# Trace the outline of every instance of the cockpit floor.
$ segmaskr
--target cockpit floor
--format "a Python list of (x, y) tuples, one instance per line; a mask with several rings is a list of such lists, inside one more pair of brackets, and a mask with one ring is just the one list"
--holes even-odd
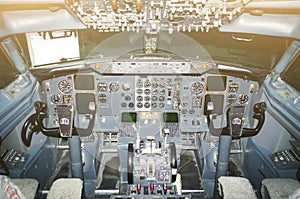
[[(102, 174), (102, 181), (97, 183), (100, 184), (100, 189), (112, 189), (116, 188), (120, 177), (119, 173), (119, 169), (120, 163), (119, 159), (117, 156), (113, 156), (110, 160), (105, 163), (104, 168)], [(101, 169), (101, 166), (100, 167)], [(99, 174), (98, 175), (99, 177)]]
[(201, 178), (199, 172), (200, 172), (198, 162), (195, 156), (195, 154), (193, 150), (186, 150), (188, 151), (183, 151), (183, 152), (180, 158), (180, 165), (178, 169), (178, 171), (181, 175), (182, 187), (183, 190), (197, 190), (202, 189), (201, 186)]

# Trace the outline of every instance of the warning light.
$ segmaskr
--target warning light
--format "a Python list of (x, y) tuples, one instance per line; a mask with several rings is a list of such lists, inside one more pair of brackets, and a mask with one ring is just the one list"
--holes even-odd
[(48, 82), (47, 81), (45, 85), (45, 89), (48, 93), (50, 90), (50, 83)]
[(253, 93), (255, 89), (255, 88), (254, 84), (251, 84), (249, 89), (250, 93)]

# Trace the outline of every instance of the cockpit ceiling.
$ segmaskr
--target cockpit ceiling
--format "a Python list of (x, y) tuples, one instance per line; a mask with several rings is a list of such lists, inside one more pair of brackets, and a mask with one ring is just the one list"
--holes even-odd
[(6, 11), (0, 12), (0, 37), (2, 37), (13, 34), (33, 32), (38, 32), (58, 30), (81, 29), (86, 28), (82, 23), (65, 9), (60, 9), (54, 12), (49, 10), (45, 9), (43, 10), (26, 10)]
[(217, 28), (231, 21), (243, 11), (243, 7), (247, 4), (249, 0), (235, 0), (228, 2), (220, 0), (194, 0), (190, 1), (178, 0), (153, 0), (149, 1), (135, 0), (126, 1), (120, 0), (100, 0), (96, 1), (84, 0), (77, 2), (67, 1), (68, 5), (75, 14), (88, 26), (103, 32), (128, 31), (136, 31), (143, 30), (149, 34), (157, 33), (161, 30), (165, 30), (171, 33), (174, 31), (203, 31), (208, 31), (212, 28)]
[(0, 4), (28, 4), (64, 4), (64, 0), (0, 0)]
[[(299, 12), (294, 12), (300, 9), (300, 1), (296, 0), (290, 1), (238, 1), (240, 0), (230, 1), (226, 10), (214, 0), (196, 0), (184, 2), (176, 0), (146, 1), (137, 0), (135, 1), (121, 1), (111, 0), (92, 1), (82, 0), (77, 2), (58, 0), (49, 0), (45, 1), (39, 0), (15, 0), (11, 1), (5, 0), (0, 0), (0, 5), (4, 7), (10, 6), (9, 10), (2, 9), (0, 12), (0, 37), (18, 33), (51, 31), (60, 30), (92, 28), (97, 29), (101, 32), (135, 32), (144, 31), (147, 33), (158, 33), (161, 31), (175, 32), (208, 31), (212, 28), (217, 28), (222, 32), (258, 34), (291, 38), (300, 39), (300, 33)], [(44, 5), (39, 9), (30, 9), (30, 5)], [(57, 10), (49, 8), (45, 5), (57, 5)], [(280, 8), (288, 12), (280, 13)], [(18, 9), (14, 10), (14, 5), (18, 5)], [(263, 13), (267, 8), (269, 13)], [(221, 14), (226, 11), (228, 15)]]
[(299, 12), (300, 6), (299, 0), (277, 0), (279, 1), (275, 0), (252, 0), (248, 5), (247, 3), (246, 9), (258, 9), (256, 8), (263, 9), (285, 9), (292, 10), (290, 9), (298, 10)]
[(274, 36), (285, 37), (300, 39), (300, 15), (274, 14), (264, 14), (261, 16), (255, 16), (248, 13), (244, 13), (229, 24), (223, 26), (218, 29), (222, 32), (233, 32), (253, 34), (258, 34)]

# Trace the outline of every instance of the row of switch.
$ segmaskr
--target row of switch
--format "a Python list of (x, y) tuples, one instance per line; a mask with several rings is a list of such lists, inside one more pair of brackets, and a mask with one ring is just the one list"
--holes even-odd
[(143, 186), (139, 183), (135, 185), (131, 185), (130, 195), (131, 194), (135, 195), (136, 194), (149, 195), (149, 193), (152, 194), (157, 194), (161, 195), (164, 194), (164, 195), (168, 194), (172, 195), (176, 193), (174, 193), (174, 188), (172, 186), (168, 186), (166, 183), (161, 186), (162, 185), (157, 185), (156, 187), (154, 183), (150, 183), (149, 185), (143, 185)]

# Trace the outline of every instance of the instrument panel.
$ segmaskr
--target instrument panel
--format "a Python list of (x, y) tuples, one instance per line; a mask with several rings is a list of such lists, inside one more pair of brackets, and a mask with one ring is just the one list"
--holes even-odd
[[(100, 74), (96, 72), (81, 73), (63, 76), (47, 80), (42, 83), (45, 96), (48, 106), (48, 114), (47, 127), (58, 127), (59, 123), (56, 108), (56, 104), (73, 104), (75, 116), (75, 127), (84, 125), (84, 115), (88, 114), (90, 107), (89, 102), (94, 102), (96, 109), (96, 120), (93, 132), (124, 132), (119, 129), (124, 128), (124, 124), (132, 123), (136, 124), (139, 130), (151, 123), (158, 128), (163, 128), (164, 120), (164, 114), (176, 114), (176, 117), (169, 119), (178, 124), (178, 132), (208, 132), (206, 117), (207, 111), (207, 103), (212, 101), (214, 105), (213, 114), (216, 114), (220, 126), (226, 125), (226, 119), (225, 115), (226, 111), (231, 104), (244, 104), (246, 109), (245, 115), (251, 117), (250, 113), (252, 108), (250, 104), (252, 96), (258, 88), (258, 83), (256, 82), (232, 76), (219, 74), (187, 75), (181, 75), (177, 74), (173, 75), (135, 75), (131, 74), (115, 75)], [(245, 118), (244, 126), (249, 128), (248, 118)], [(134, 134), (134, 129), (125, 125)]]

